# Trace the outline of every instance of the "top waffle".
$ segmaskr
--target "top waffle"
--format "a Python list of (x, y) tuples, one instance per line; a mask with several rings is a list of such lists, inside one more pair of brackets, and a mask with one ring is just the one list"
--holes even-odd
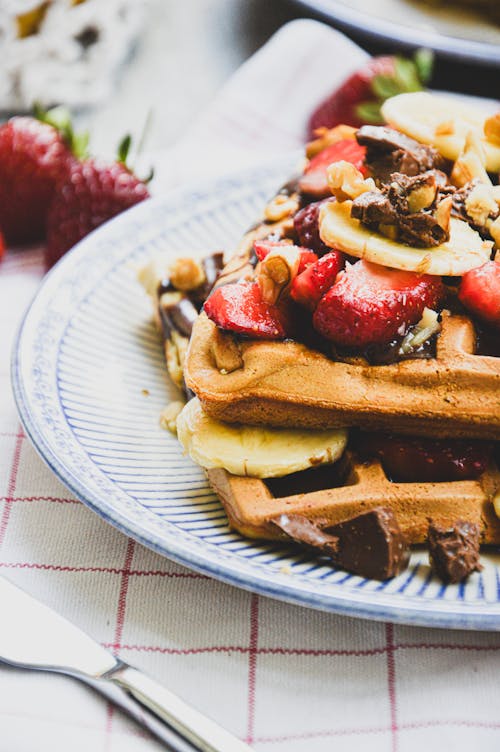
[(461, 437), (500, 440), (500, 364), (497, 334), (484, 348), (480, 321), (499, 327), (500, 264), (490, 260), (494, 244), (500, 246), (500, 187), (494, 184), (500, 148), (500, 117), (454, 110), (447, 100), (415, 93), (389, 99), (383, 112), (391, 127), (365, 126), (356, 132), (344, 126), (323, 133), (306, 147), (309, 160), (302, 175), (279, 192), (266, 206), (262, 223), (247, 234), (225, 268), (193, 329), (183, 374), (188, 388), (197, 394), (207, 415), (223, 421), (300, 428), (331, 428), (348, 426), (433, 437)]

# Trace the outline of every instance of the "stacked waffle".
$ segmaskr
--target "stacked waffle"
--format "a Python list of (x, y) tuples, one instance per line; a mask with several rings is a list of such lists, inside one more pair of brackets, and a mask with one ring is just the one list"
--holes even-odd
[(280, 191), (266, 206), (263, 221), (250, 231), (222, 271), (219, 254), (202, 262), (177, 261), (165, 280), (152, 267), (142, 276), (155, 300), (165, 336), (169, 371), (195, 398), (169, 415), (185, 448), (207, 471), (209, 480), (223, 502), (233, 527), (249, 537), (295, 541), (353, 572), (381, 579), (397, 575), (408, 562), (408, 544), (428, 544), (434, 566), (444, 579), (457, 582), (479, 567), (479, 544), (500, 544), (500, 521), (494, 512), (500, 481), (496, 455), (500, 438), (499, 382), (500, 264), (493, 260), (500, 237), (500, 199), (496, 176), (500, 168), (500, 119), (427, 94), (409, 94), (389, 99), (384, 107), (388, 126), (324, 130), (308, 147), (304, 172)]

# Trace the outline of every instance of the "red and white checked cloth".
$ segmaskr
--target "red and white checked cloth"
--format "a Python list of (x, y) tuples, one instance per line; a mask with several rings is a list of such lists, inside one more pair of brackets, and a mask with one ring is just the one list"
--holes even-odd
[[(81, 626), (104, 645), (150, 673), (256, 749), (279, 752), (348, 752), (369, 747), (373, 752), (410, 752), (423, 749), (500, 749), (500, 635), (409, 628), (338, 617), (280, 603), (226, 586), (181, 568), (124, 537), (75, 500), (42, 463), (20, 429), (9, 387), (9, 352), (22, 312), (37, 288), (43, 273), (41, 253), (37, 250), (8, 254), (0, 269), (0, 572)], [(304, 126), (304, 113), (366, 56), (341, 34), (310, 20), (288, 24), (232, 77), (208, 112), (202, 116), (177, 150), (157, 156), (159, 183), (163, 189), (231, 162), (241, 164), (299, 146)], [(143, 752), (161, 749), (157, 743), (90, 691), (65, 678), (0, 668), (0, 752), (67, 752)]]

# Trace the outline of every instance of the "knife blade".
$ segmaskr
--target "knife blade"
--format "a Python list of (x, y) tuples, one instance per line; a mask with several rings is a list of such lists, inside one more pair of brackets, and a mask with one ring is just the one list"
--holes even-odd
[(124, 662), (105, 649), (72, 623), (4, 578), (0, 576), (0, 661), (15, 667), (43, 670), (66, 674), (86, 683), (121, 707), (176, 752), (251, 752), (251, 748), (210, 719), (205, 717), (150, 677)]

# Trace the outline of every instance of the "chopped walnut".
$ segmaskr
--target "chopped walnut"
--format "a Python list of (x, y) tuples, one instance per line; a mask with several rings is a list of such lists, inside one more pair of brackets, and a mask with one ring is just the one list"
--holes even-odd
[(484, 133), (488, 141), (496, 145), (500, 146), (500, 111), (494, 115), (486, 119), (484, 123)]
[(450, 224), (451, 214), (453, 202), (452, 196), (447, 196), (438, 203), (435, 211), (434, 212), (434, 216), (440, 227), (442, 227), (446, 234), (449, 235)]
[(425, 307), (420, 320), (406, 335), (401, 343), (399, 350), (399, 355), (406, 355), (416, 350), (433, 336), (441, 331), (441, 325), (439, 321), (439, 316), (437, 312), (429, 308)]
[(481, 227), (485, 226), (490, 215), (494, 217), (498, 214), (499, 208), (494, 196), (491, 186), (481, 183), (477, 183), (472, 189), (465, 199), (465, 206), (468, 216), (473, 220), (475, 224)]
[(212, 342), (212, 351), (217, 369), (224, 374), (231, 373), (243, 367), (244, 364), (240, 348), (233, 335), (229, 332), (225, 332), (215, 327)]
[(269, 303), (274, 304), (289, 287), (297, 274), (300, 262), (301, 253), (301, 249), (295, 246), (278, 246), (270, 251), (263, 261), (260, 262), (256, 271), (256, 278), (262, 293), (263, 299)]
[(352, 164), (346, 161), (342, 160), (330, 165), (327, 169), (328, 184), (332, 193), (338, 201), (344, 201), (350, 199), (355, 199), (363, 193), (377, 190), (374, 182), (372, 178), (365, 179), (360, 171)]
[(183, 388), (183, 372), (185, 360), (189, 339), (172, 330), (170, 339), (166, 341), (165, 349), (167, 368), (169, 374), (172, 380), (179, 388)]
[(283, 193), (282, 194), (278, 194), (265, 206), (264, 215), (265, 219), (270, 222), (277, 222), (295, 214), (299, 207), (298, 196), (289, 196)]
[(160, 414), (160, 425), (164, 430), (168, 430), (175, 435), (177, 435), (177, 431), (176, 420), (183, 408), (185, 403), (180, 401), (174, 401), (169, 403)]
[(459, 187), (463, 187), (467, 183), (475, 179), (490, 186), (491, 181), (485, 168), (485, 157), (484, 148), (480, 138), (477, 132), (471, 130), (467, 134), (463, 151), (456, 160), (450, 176), (452, 183)]
[(176, 259), (170, 267), (169, 274), (172, 285), (178, 290), (186, 291), (190, 291), (195, 289), (205, 282), (205, 273), (200, 262), (193, 258), (189, 257), (182, 257)]

